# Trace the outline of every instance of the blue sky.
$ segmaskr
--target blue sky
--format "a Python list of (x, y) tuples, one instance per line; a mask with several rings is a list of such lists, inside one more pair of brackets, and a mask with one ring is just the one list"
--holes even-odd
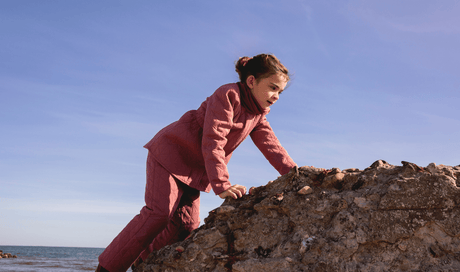
[[(460, 165), (460, 52), (460, 3), (456, 1), (302, 1), (298, 0), (262, 1), (10, 1), (0, 2), (0, 200), (0, 245), (23, 245), (105, 247), (142, 207), (145, 184), (145, 164), (147, 152), (143, 147), (161, 128), (176, 120), (186, 111), (198, 108), (202, 101), (221, 85), (238, 80), (233, 64), (239, 57), (265, 53), (274, 53), (294, 74), (291, 84), (271, 110), (268, 118), (279, 139), (299, 166), (308, 165), (325, 168), (366, 168), (379, 158), (398, 166), (403, 159), (424, 166), (430, 163)], [(277, 177), (277, 173), (248, 138), (235, 152), (229, 165), (231, 182), (251, 186), (260, 186)], [(202, 193), (201, 219), (223, 202), (216, 195)]]

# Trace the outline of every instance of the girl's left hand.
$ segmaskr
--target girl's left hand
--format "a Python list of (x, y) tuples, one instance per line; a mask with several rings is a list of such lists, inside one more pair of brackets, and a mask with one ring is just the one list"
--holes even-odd
[(239, 198), (246, 194), (246, 187), (241, 185), (235, 184), (225, 191), (220, 194), (219, 193), (219, 197), (223, 199), (230, 196), (231, 197), (235, 199)]

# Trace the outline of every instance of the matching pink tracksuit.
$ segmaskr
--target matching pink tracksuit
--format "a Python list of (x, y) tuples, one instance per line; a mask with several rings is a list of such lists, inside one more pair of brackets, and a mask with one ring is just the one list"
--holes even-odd
[(221, 86), (195, 110), (188, 111), (177, 121), (160, 130), (150, 142), (145, 145), (149, 152), (147, 160), (147, 181), (145, 197), (146, 205), (118, 235), (99, 257), (100, 265), (111, 272), (125, 272), (138, 257), (145, 260), (150, 252), (184, 239), (191, 231), (199, 226), (199, 199), (200, 191), (209, 192), (212, 188), (217, 196), (231, 186), (227, 166), (233, 152), (249, 134), (259, 149), (280, 174), (285, 174), (296, 165), (277, 139), (266, 118), (269, 110), (261, 110), (248, 88), (240, 82)]

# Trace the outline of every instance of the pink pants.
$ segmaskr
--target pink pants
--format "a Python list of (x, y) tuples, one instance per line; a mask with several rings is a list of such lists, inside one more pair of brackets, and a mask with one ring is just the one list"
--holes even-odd
[(184, 184), (174, 177), (165, 169), (149, 154), (147, 160), (147, 180), (145, 198), (146, 205), (141, 210), (117, 236), (99, 257), (99, 264), (110, 272), (125, 272), (139, 256), (144, 260), (153, 251), (186, 238), (192, 230), (196, 229), (199, 225), (199, 191)]

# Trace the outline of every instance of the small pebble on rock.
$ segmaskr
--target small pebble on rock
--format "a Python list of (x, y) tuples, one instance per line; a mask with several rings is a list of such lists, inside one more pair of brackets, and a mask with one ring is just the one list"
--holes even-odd
[(180, 253), (184, 252), (185, 249), (183, 248), (185, 247), (179, 246), (177, 248), (176, 246), (176, 251)]
[(298, 193), (298, 194), (305, 195), (313, 193), (313, 189), (309, 186), (305, 186), (299, 190)]

